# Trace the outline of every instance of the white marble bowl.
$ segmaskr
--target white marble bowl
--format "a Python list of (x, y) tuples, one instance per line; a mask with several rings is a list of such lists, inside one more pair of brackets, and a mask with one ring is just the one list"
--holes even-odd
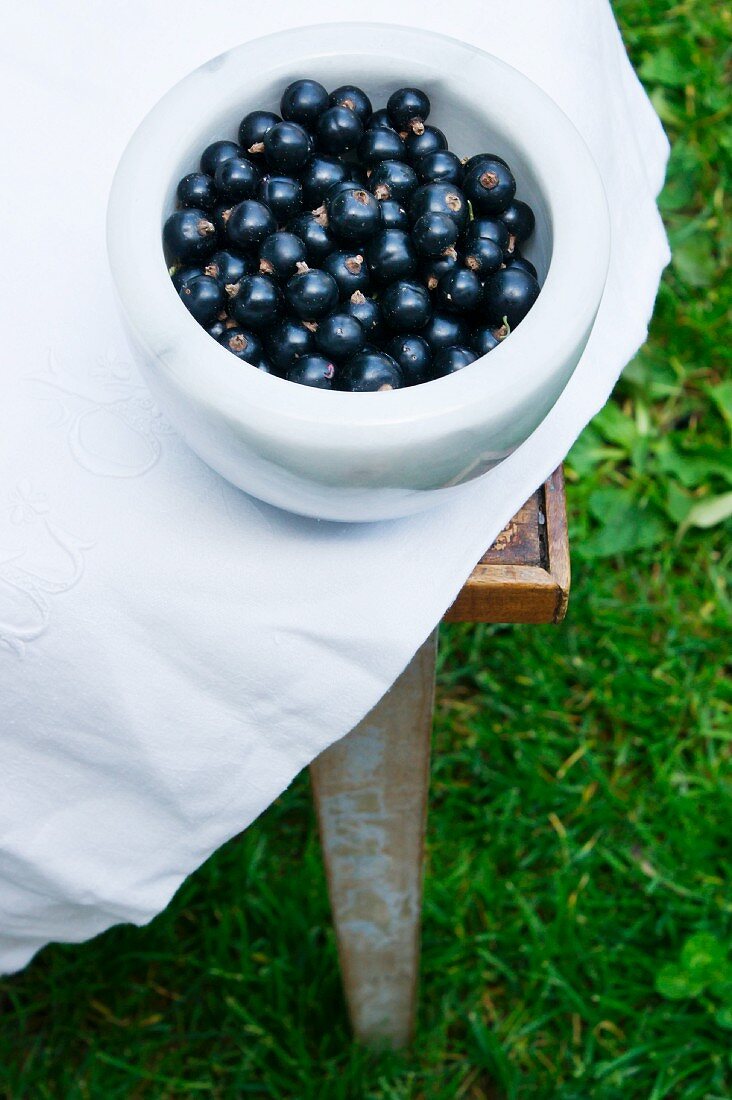
[[(604, 290), (609, 254), (609, 225), (604, 191), (591, 155), (575, 128), (552, 100), (516, 70), (465, 43), (416, 29), (374, 24), (330, 24), (280, 33), (239, 46), (205, 64), (174, 86), (146, 116), (124, 152), (113, 183), (108, 212), (108, 249), (113, 275), (130, 338), (151, 390), (181, 435), (210, 466), (249, 494), (288, 510), (321, 519), (363, 521), (400, 517), (435, 505), (500, 462), (528, 437), (556, 401), (583, 352)], [(314, 77), (330, 88), (349, 82), (363, 86), (377, 107), (383, 105), (391, 91), (406, 84), (424, 87), (433, 103), (430, 121), (444, 130), (454, 151), (464, 156), (491, 149), (508, 159), (518, 179), (518, 196), (529, 202), (537, 214), (537, 229), (526, 251), (537, 267), (543, 287), (537, 303), (517, 330), (488, 356), (452, 375), (417, 387), (390, 392), (352, 394), (311, 389), (263, 373), (221, 348), (187, 313), (169, 279), (161, 243), (161, 224), (173, 208), (176, 180), (196, 167), (201, 150), (214, 138), (235, 137), (241, 116), (255, 108), (277, 110), (281, 91), (293, 78)]]

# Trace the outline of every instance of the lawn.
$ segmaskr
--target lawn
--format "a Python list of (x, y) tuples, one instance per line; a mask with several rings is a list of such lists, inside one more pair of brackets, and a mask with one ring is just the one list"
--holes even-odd
[(409, 1055), (369, 1055), (350, 1044), (307, 780), (304, 776), (249, 831), (225, 847), (185, 884), (172, 905), (144, 931), (122, 926), (83, 946), (47, 948), (24, 973), (0, 982), (0, 1098), (64, 1098), (267, 1097), (276, 1100), (616, 1100), (727, 1100), (732, 1094), (732, 721), (723, 661), (730, 651), (730, 553), (732, 386), (728, 356), (730, 292), (722, 280), (732, 241), (724, 203), (730, 182), (732, 102), (723, 82), (732, 21), (729, 7), (709, 0), (615, 0), (626, 43), (675, 146), (662, 205), (675, 254), (660, 293), (650, 341), (626, 372), (613, 401), (582, 435), (566, 464), (573, 540), (573, 589), (568, 618), (561, 627), (454, 627), (444, 630), (439, 679), (425, 905), (422, 991), (418, 1041)]

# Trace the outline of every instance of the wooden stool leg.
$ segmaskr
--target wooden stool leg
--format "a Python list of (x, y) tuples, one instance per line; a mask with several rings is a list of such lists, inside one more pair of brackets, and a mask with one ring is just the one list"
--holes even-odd
[(346, 997), (356, 1039), (373, 1046), (398, 1048), (410, 1042), (414, 1028), (419, 957), (423, 846), (426, 815), (437, 637), (436, 630), (383, 699), (352, 732), (328, 749), (310, 766)]

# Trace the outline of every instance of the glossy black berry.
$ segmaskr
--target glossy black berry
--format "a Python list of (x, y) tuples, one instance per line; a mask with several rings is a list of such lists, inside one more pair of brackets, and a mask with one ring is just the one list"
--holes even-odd
[(217, 204), (210, 216), (215, 226), (219, 239), (226, 241), (226, 230), (227, 221), (234, 206), (230, 203), (226, 202)]
[(353, 392), (386, 391), (401, 388), (404, 382), (400, 368), (394, 359), (386, 353), (375, 350), (363, 350), (351, 358), (340, 371), (337, 382), (338, 388)]
[(300, 79), (287, 86), (281, 98), (280, 109), (282, 118), (289, 121), (293, 121), (308, 129), (312, 129), (318, 118), (329, 105), (328, 92), (320, 83), (311, 79)]
[(508, 229), (510, 235), (514, 237), (517, 243), (522, 244), (532, 236), (535, 226), (535, 217), (533, 211), (529, 205), (519, 200), (514, 199), (506, 209), (500, 215), (501, 219)]
[(358, 290), (351, 297), (344, 305), (343, 309), (357, 320), (363, 328), (366, 340), (370, 342), (377, 342), (381, 340), (384, 334), (384, 320), (379, 303), (373, 297), (368, 297)]
[(428, 290), (421, 284), (412, 281), (400, 280), (387, 287), (379, 299), (386, 325), (396, 332), (417, 332), (424, 327), (431, 315), (431, 303)]
[(287, 229), (301, 239), (305, 245), (307, 253), (307, 262), (312, 266), (318, 266), (324, 258), (339, 246), (327, 226), (327, 215), (324, 207), (317, 212), (305, 212), (288, 223)]
[(413, 223), (424, 214), (432, 212), (444, 214), (453, 219), (460, 233), (465, 229), (468, 221), (468, 206), (462, 191), (453, 184), (440, 182), (421, 185), (415, 192), (410, 202), (409, 211)]
[(303, 264), (307, 262), (307, 252), (304, 243), (294, 234), (283, 230), (272, 234), (262, 243), (259, 253), (259, 269), (260, 273), (271, 276), (279, 281), (287, 281), (298, 271), (298, 264)]
[(503, 253), (500, 245), (493, 240), (476, 236), (471, 238), (466, 245), (464, 254), (466, 267), (476, 273), (481, 279), (499, 270), (503, 261)]
[(486, 321), (490, 324), (500, 325), (505, 318), (510, 328), (514, 329), (524, 318), (538, 297), (540, 289), (537, 280), (526, 272), (516, 267), (510, 267), (496, 273), (486, 281), (483, 300), (483, 310)]
[(504, 254), (509, 247), (509, 232), (504, 223), (499, 219), (486, 216), (479, 216), (470, 221), (466, 237), (466, 248), (469, 250), (472, 241), (478, 237), (496, 241)]
[(435, 291), (439, 282), (446, 273), (453, 270), (459, 265), (460, 261), (458, 253), (453, 247), (445, 250), (441, 255), (423, 260), (419, 269), (420, 278), (424, 281), (429, 290)]
[(423, 126), (430, 112), (430, 101), (425, 92), (415, 88), (402, 88), (392, 93), (387, 102), (387, 113), (396, 131), (408, 131), (423, 132)]
[(327, 202), (335, 198), (338, 194), (349, 191), (353, 191), (366, 189), (363, 184), (350, 179), (346, 179), (336, 183), (331, 186), (328, 191), (324, 201), (327, 206)]
[(318, 349), (324, 356), (337, 362), (341, 362), (353, 356), (361, 350), (365, 341), (365, 337), (363, 329), (359, 322), (350, 314), (346, 312), (338, 312), (328, 316), (318, 323), (315, 335), (315, 342)]
[(254, 272), (254, 263), (250, 258), (238, 253), (224, 249), (214, 253), (206, 262), (203, 273), (216, 279), (223, 287), (235, 285), (246, 275)]
[(229, 322), (228, 316), (226, 320), (216, 319), (211, 325), (206, 327), (206, 330), (208, 334), (218, 341), (221, 336), (226, 332), (229, 327), (233, 327), (233, 322)]
[(476, 273), (465, 267), (457, 267), (443, 276), (438, 285), (436, 301), (438, 310), (463, 314), (471, 313), (477, 308), (481, 301), (483, 289), (481, 281)]
[(417, 385), (429, 380), (431, 374), (432, 358), (432, 353), (428, 344), (420, 335), (408, 334), (394, 337), (386, 346), (385, 351), (398, 363), (403, 376), (405, 385)]
[(464, 193), (476, 214), (498, 214), (507, 209), (515, 195), (516, 183), (512, 173), (504, 164), (494, 159), (481, 162), (465, 175), (463, 186)]
[(289, 176), (267, 175), (262, 179), (257, 196), (260, 202), (269, 207), (278, 224), (283, 225), (303, 211), (303, 200), (302, 187), (299, 181)]
[(322, 262), (322, 268), (335, 279), (338, 286), (339, 295), (342, 299), (349, 298), (356, 291), (369, 292), (371, 280), (369, 268), (362, 254), (345, 251), (336, 251), (329, 254)]
[(369, 179), (369, 188), (378, 200), (395, 200), (402, 204), (406, 204), (418, 185), (417, 175), (412, 167), (403, 162), (395, 160), (385, 160), (378, 164), (374, 169)]
[(335, 365), (326, 357), (315, 354), (308, 354), (298, 359), (288, 372), (286, 377), (288, 381), (316, 388), (327, 389), (332, 389), (336, 371)]
[(466, 174), (470, 172), (477, 166), (487, 161), (497, 161), (507, 167), (509, 167), (508, 163), (501, 157), (494, 153), (479, 153), (467, 158), (464, 163), (464, 170)]
[(382, 225), (384, 229), (399, 229), (405, 231), (409, 231), (409, 218), (406, 210), (404, 206), (394, 200), (380, 200)]
[(438, 182), (446, 182), (461, 187), (464, 175), (464, 170), (461, 160), (453, 153), (446, 150), (440, 150), (428, 154), (420, 158), (415, 165), (415, 171), (421, 183)]
[(430, 319), (420, 334), (428, 343), (434, 355), (442, 348), (453, 346), (462, 346), (467, 342), (469, 330), (466, 320), (459, 315), (440, 312), (435, 312)]
[(347, 107), (341, 106), (331, 106), (319, 117), (315, 131), (318, 147), (324, 154), (338, 155), (353, 149), (358, 145), (363, 133), (363, 126), (357, 115)]
[(334, 236), (342, 241), (357, 243), (366, 242), (377, 233), (381, 225), (381, 211), (378, 201), (365, 188), (353, 191), (344, 191), (327, 201), (327, 209), (328, 225)]
[(372, 114), (372, 104), (365, 92), (358, 87), (345, 85), (338, 88), (329, 95), (329, 106), (344, 106), (354, 112), (364, 127), (368, 124)]
[(263, 142), (265, 134), (275, 125), (282, 121), (279, 115), (268, 111), (257, 110), (249, 113), (241, 121), (238, 134), (241, 147), (248, 153), (255, 156), (264, 155), (264, 147)]
[(330, 313), (336, 308), (339, 298), (338, 286), (333, 277), (325, 271), (312, 269), (295, 275), (288, 281), (285, 292), (286, 299), (289, 310), (303, 321), (316, 321)]
[(455, 245), (458, 237), (458, 227), (454, 220), (446, 214), (431, 211), (422, 215), (415, 221), (412, 231), (412, 236), (415, 248), (420, 255), (430, 257), (436, 257)]
[(277, 175), (290, 176), (300, 171), (305, 165), (311, 154), (311, 138), (303, 127), (294, 122), (283, 121), (269, 128), (263, 138), (265, 160), (269, 169)]
[[(301, 174), (300, 179), (302, 186), (303, 201), (306, 209), (314, 209), (322, 205), (334, 186), (348, 180), (349, 176), (349, 167), (338, 158), (319, 154), (313, 157)], [(354, 183), (354, 187), (359, 186)]]
[(232, 316), (243, 329), (259, 332), (268, 328), (277, 320), (281, 311), (282, 301), (280, 292), (273, 280), (267, 276), (259, 274), (246, 276), (240, 283), (238, 293), (231, 299), (229, 310)]
[(369, 268), (375, 281), (383, 285), (412, 277), (417, 270), (418, 258), (410, 234), (401, 230), (390, 229), (379, 232), (366, 246), (365, 253)]
[(538, 274), (536, 268), (529, 259), (522, 255), (515, 253), (511, 257), (503, 259), (507, 268), (515, 268), (520, 269), (530, 274), (533, 278), (538, 279)]
[(208, 145), (202, 154), (200, 160), (200, 171), (214, 178), (219, 165), (228, 159), (241, 156), (242, 150), (236, 142), (225, 140), (218, 140)]
[(173, 265), (170, 269), (169, 273), (174, 287), (177, 291), (188, 281), (204, 274), (212, 274), (201, 264), (192, 265), (188, 264), (182, 265)]
[(273, 365), (265, 355), (262, 355), (252, 360), (251, 365), (255, 366), (260, 371), (267, 374), (274, 375), (277, 373)]
[(264, 352), (261, 339), (256, 335), (239, 327), (234, 327), (226, 330), (219, 338), (218, 342), (229, 351), (240, 359), (250, 362), (260, 359)]
[(480, 327), (473, 332), (470, 338), (470, 346), (477, 356), (481, 357), (487, 354), (495, 348), (501, 342), (490, 327)]
[(264, 334), (266, 353), (278, 372), (285, 375), (300, 358), (313, 352), (315, 348), (313, 332), (297, 319), (288, 318), (276, 324), (271, 330)]
[(438, 378), (457, 372), (476, 360), (479, 356), (469, 348), (461, 346), (451, 346), (439, 350), (435, 355), (433, 363), (433, 377)]
[(201, 275), (185, 282), (179, 290), (179, 296), (191, 314), (198, 323), (205, 327), (212, 324), (223, 307), (225, 294), (217, 280), (205, 275)]
[(261, 174), (257, 166), (247, 158), (238, 156), (229, 158), (218, 165), (215, 177), (216, 188), (222, 200), (235, 204), (245, 199), (255, 197), (261, 178)]
[(208, 212), (212, 211), (218, 200), (216, 188), (212, 177), (202, 172), (194, 172), (183, 177), (177, 185), (176, 196), (181, 206), (195, 208)]
[(447, 140), (443, 132), (436, 127), (426, 126), (421, 133), (410, 131), (404, 141), (407, 157), (411, 164), (415, 164), (424, 156), (438, 151), (447, 150), (448, 146)]
[(358, 145), (358, 158), (363, 165), (368, 168), (373, 168), (382, 162), (391, 160), (402, 161), (406, 160), (405, 146), (400, 136), (394, 130), (382, 128), (365, 131)]
[(372, 113), (366, 128), (371, 129), (384, 128), (393, 129), (393, 127), (386, 108), (382, 108)]
[(203, 210), (189, 208), (176, 211), (167, 218), (163, 230), (163, 242), (167, 263), (189, 263), (206, 258), (214, 251), (217, 241), (216, 227)]
[(268, 207), (256, 199), (248, 199), (234, 206), (226, 222), (226, 234), (230, 242), (235, 246), (247, 251), (257, 250), (261, 243), (272, 233), (277, 230), (277, 221)]

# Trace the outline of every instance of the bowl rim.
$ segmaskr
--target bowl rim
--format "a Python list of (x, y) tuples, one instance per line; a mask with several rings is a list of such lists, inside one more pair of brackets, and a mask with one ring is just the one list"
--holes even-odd
[[(407, 422), (423, 436), (478, 426), (495, 404), (519, 413), (586, 341), (604, 291), (610, 255), (610, 224), (607, 202), (599, 171), (582, 136), (560, 107), (530, 79), (502, 60), (462, 40), (419, 28), (377, 22), (332, 22), (287, 29), (242, 43), (198, 66), (170, 88), (146, 114), (123, 152), (113, 180), (107, 211), (107, 246), (112, 275), (122, 309), (135, 339), (186, 394), (206, 407), (227, 407), (233, 416), (264, 420), (276, 434), (300, 430), (321, 436), (326, 426), (334, 447), (366, 445), (372, 433), (393, 433)], [(486, 370), (482, 358), (451, 375), (414, 387), (379, 393), (346, 393), (299, 386), (245, 364), (232, 371), (232, 356), (187, 314), (172, 285), (162, 252), (163, 191), (174, 185), (164, 152), (175, 147), (170, 129), (180, 124), (180, 109), (197, 101), (202, 78), (206, 80), (212, 116), (253, 64), (262, 75), (298, 61), (316, 68), (318, 57), (373, 54), (415, 64), (415, 39), (421, 44), (416, 65), (422, 65), (427, 42), (446, 64), (445, 71), (469, 72), (475, 62), (501, 71), (500, 87), (531, 103), (520, 138), (525, 146), (530, 136), (531, 164), (552, 217), (552, 261), (539, 297), (522, 324), (490, 354), (492, 369)], [(154, 180), (154, 204), (139, 188), (139, 180)], [(488, 119), (496, 117), (489, 104), (484, 113)], [(451, 69), (450, 58), (464, 68)], [(572, 271), (571, 287), (564, 275)]]

